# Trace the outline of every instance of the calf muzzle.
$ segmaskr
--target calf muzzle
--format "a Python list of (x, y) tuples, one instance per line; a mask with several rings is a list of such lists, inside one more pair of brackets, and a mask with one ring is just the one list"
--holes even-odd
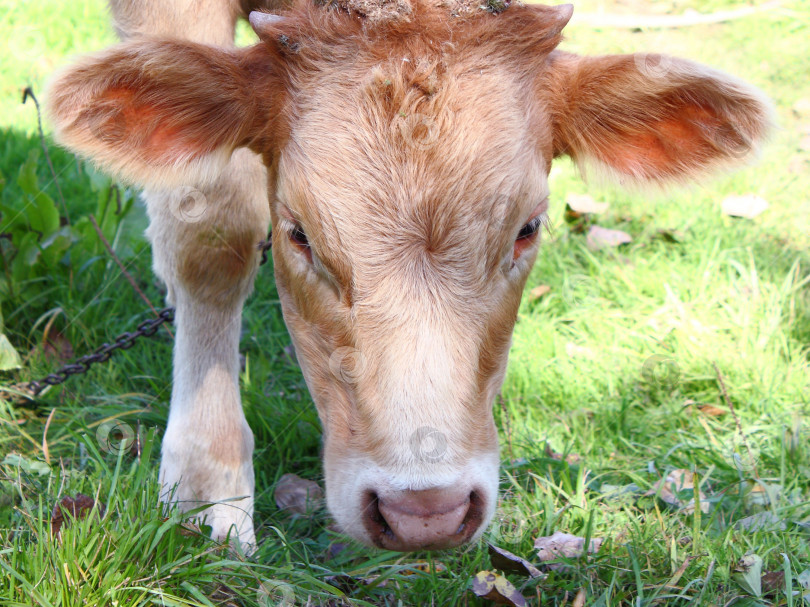
[(366, 493), (363, 514), (363, 523), (373, 543), (381, 548), (400, 551), (431, 550), (456, 547), (469, 541), (483, 523), (484, 513), (484, 501), (478, 491), (467, 488), (461, 489), (450, 487), (416, 491), (412, 490), (389, 492), (380, 495), (371, 490)]

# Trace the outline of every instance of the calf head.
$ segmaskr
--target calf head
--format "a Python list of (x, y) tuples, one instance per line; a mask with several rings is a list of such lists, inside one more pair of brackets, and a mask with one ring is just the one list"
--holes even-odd
[(365, 543), (400, 550), (458, 545), (480, 535), (493, 513), (498, 486), (498, 445), (491, 405), (503, 379), (512, 332), (524, 284), (535, 257), (549, 197), (547, 178), (553, 158), (563, 155), (605, 170), (624, 181), (660, 183), (687, 179), (752, 156), (769, 127), (769, 107), (757, 91), (732, 77), (688, 61), (652, 55), (581, 57), (556, 50), (572, 7), (515, 6), (498, 15), (459, 3), (336, 3), (318, 9), (307, 0), (281, 16), (251, 14), (260, 42), (251, 48), (227, 50), (174, 40), (148, 39), (127, 43), (87, 58), (58, 77), (50, 89), (50, 112), (59, 141), (139, 186), (166, 187), (211, 181), (237, 147), (248, 147), (265, 159), (273, 228), (275, 273), (284, 316), (324, 428), (324, 462), (329, 509), (346, 532)]

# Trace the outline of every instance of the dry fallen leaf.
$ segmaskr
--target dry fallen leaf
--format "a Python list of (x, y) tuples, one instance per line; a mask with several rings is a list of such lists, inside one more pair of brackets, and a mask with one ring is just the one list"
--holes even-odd
[(444, 573), (448, 568), (441, 562), (437, 561), (418, 560), (406, 565), (400, 572), (403, 575), (431, 574)]
[(725, 415), (729, 412), (727, 409), (707, 404), (699, 405), (698, 406), (699, 411), (705, 415), (717, 417)]
[(534, 301), (540, 299), (551, 291), (551, 287), (547, 285), (540, 285), (531, 289), (529, 293), (529, 301)]
[(786, 523), (777, 515), (769, 511), (763, 511), (739, 520), (735, 525), (735, 528), (742, 530), (754, 532), (766, 529), (775, 530), (775, 529), (784, 530), (787, 528)]
[[(80, 493), (73, 497), (67, 496), (61, 499), (53, 508), (51, 520), (51, 532), (55, 535), (59, 533), (63, 525), (69, 524), (72, 519), (83, 519), (92, 509), (97, 503), (89, 496)], [(100, 517), (103, 516), (105, 509), (104, 505), (99, 503), (97, 510)]]
[(604, 213), (609, 208), (609, 204), (604, 202), (598, 202), (591, 196), (587, 194), (576, 194), (570, 193), (566, 198), (567, 207), (572, 211), (580, 215), (595, 214)]
[(503, 576), (491, 571), (484, 570), (477, 573), (473, 580), (473, 591), (477, 596), (491, 600), (497, 604), (508, 605), (515, 607), (524, 607), (526, 603), (525, 599), (509, 581)]
[(763, 596), (774, 595), (785, 590), (785, 575), (784, 571), (775, 571), (773, 572), (765, 572), (761, 578), (761, 589)]
[(577, 593), (572, 603), (572, 607), (584, 607), (587, 596), (586, 590), (582, 587)]
[(511, 571), (527, 575), (533, 578), (541, 577), (543, 574), (534, 566), (526, 560), (504, 549), (489, 543), (488, 544), (488, 549), (492, 565), (497, 569), (505, 571)]
[[(683, 469), (677, 469), (670, 472), (665, 478), (658, 481), (643, 495), (648, 496), (657, 495), (664, 502), (684, 510), (687, 514), (695, 511), (693, 472)], [(699, 491), (701, 511), (705, 513), (709, 512), (709, 505), (703, 492)]]
[[(585, 538), (576, 536), (558, 531), (551, 536), (536, 538), (534, 545), (538, 552), (538, 556), (541, 561), (547, 561), (554, 560), (560, 557), (571, 558), (577, 558), (585, 555)], [(596, 553), (600, 548), (603, 542), (603, 538), (592, 538), (587, 553)]]
[(727, 197), (722, 201), (721, 206), (723, 213), (730, 216), (751, 219), (755, 218), (768, 208), (768, 203), (764, 198), (751, 194), (744, 195), (732, 195)]
[(58, 332), (48, 338), (43, 345), (43, 352), (45, 359), (55, 363), (62, 364), (67, 362), (74, 358), (75, 354), (72, 345), (66, 336)]
[(607, 247), (615, 247), (632, 242), (632, 237), (627, 233), (620, 230), (613, 230), (594, 225), (590, 227), (586, 239), (586, 244), (590, 249), (595, 250)]
[(289, 473), (282, 476), (275, 487), (274, 498), (277, 505), (280, 509), (300, 514), (308, 514), (320, 506), (323, 495), (323, 491), (316, 482), (304, 479), (294, 474)]

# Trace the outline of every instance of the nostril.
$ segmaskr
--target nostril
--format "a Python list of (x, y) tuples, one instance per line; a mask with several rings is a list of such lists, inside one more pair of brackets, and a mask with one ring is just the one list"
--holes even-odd
[(379, 507), (379, 497), (374, 491), (367, 491), (364, 496), (363, 513), (363, 520), (365, 528), (378, 546), (382, 546), (381, 542), (381, 538), (385, 537), (392, 540), (395, 539), (393, 532), (382, 514)]
[(464, 541), (468, 540), (482, 524), (485, 510), (483, 497), (477, 491), (473, 490), (469, 496), (469, 507), (462, 523), (457, 533), (462, 533), (466, 530), (466, 536)]

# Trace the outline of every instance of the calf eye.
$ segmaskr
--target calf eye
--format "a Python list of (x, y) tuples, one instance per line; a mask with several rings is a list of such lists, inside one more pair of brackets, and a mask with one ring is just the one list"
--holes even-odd
[(535, 236), (538, 232), (543, 223), (543, 215), (539, 215), (527, 223), (519, 232), (516, 240), (520, 241), (521, 240), (529, 239)]
[(303, 229), (300, 225), (295, 225), (290, 231), (289, 235), (292, 242), (297, 245), (301, 247), (309, 247), (309, 243), (306, 235)]
[(291, 242), (297, 249), (305, 255), (308, 261), (312, 262), (312, 254), (310, 245), (306, 234), (301, 225), (296, 223), (288, 230), (288, 235)]
[(543, 201), (535, 210), (532, 218), (520, 230), (515, 240), (512, 259), (514, 264), (523, 253), (527, 249), (536, 241), (540, 231), (546, 220), (546, 216), (545, 211), (547, 207), (547, 201)]

